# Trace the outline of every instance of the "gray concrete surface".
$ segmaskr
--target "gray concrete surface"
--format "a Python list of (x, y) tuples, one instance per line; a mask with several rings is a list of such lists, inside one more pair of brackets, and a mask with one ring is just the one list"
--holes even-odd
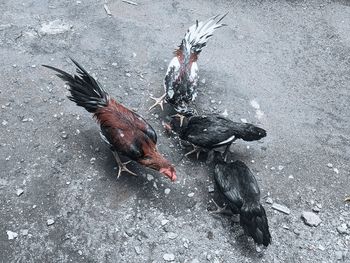
[[(0, 262), (164, 262), (164, 258), (178, 262), (350, 262), (350, 210), (344, 199), (350, 192), (349, 170), (350, 88), (350, 6), (348, 1), (210, 1), (205, 0), (183, 1), (139, 0), (136, 6), (116, 0), (106, 2), (112, 16), (106, 14), (103, 0), (59, 1), (17, 1), (3, 0), (0, 4), (0, 132)], [(167, 113), (157, 110), (147, 112), (151, 102), (149, 95), (162, 95), (161, 83), (168, 63), (185, 30), (196, 20), (227, 12), (228, 27), (218, 30), (199, 58), (201, 83), (196, 104), (200, 112), (227, 112), (232, 120), (246, 119), (267, 129), (269, 135), (260, 143), (237, 142), (231, 149), (230, 159), (240, 159), (248, 163), (258, 178), (269, 220), (273, 243), (265, 250), (257, 251), (253, 243), (244, 236), (240, 227), (226, 218), (209, 215), (211, 195), (207, 190), (212, 182), (212, 169), (203, 156), (199, 161), (190, 158), (180, 159), (185, 150), (180, 147), (176, 138), (167, 138), (160, 123)], [(49, 64), (74, 72), (68, 56), (74, 57), (93, 73), (111, 94), (126, 105), (139, 111), (158, 130), (160, 150), (177, 165), (178, 181), (173, 183), (156, 173), (136, 165), (131, 166), (140, 176), (136, 178), (126, 175), (116, 181), (113, 156), (100, 140), (97, 127), (89, 114), (66, 99), (67, 92), (62, 82), (40, 64)], [(318, 205), (321, 222), (317, 227), (307, 226), (300, 217), (303, 212), (309, 212)], [(268, 195), (273, 202), (290, 208), (290, 215), (273, 210), (271, 204), (265, 203)]]

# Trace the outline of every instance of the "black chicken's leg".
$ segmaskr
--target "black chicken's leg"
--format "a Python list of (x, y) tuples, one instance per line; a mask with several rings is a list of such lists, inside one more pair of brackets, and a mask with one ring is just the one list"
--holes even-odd
[(226, 146), (223, 156), (224, 158), (225, 163), (227, 160), (227, 156), (229, 152), (230, 147), (232, 143), (231, 143)]
[(218, 214), (233, 215), (232, 211), (229, 208), (228, 209), (226, 204), (222, 207), (220, 207), (212, 198), (212, 201), (216, 207), (216, 210), (215, 211), (211, 211), (210, 214)]
[(195, 145), (193, 145), (193, 150), (190, 151), (185, 154), (186, 157), (191, 154), (194, 153), (196, 153), (197, 161), (199, 158), (200, 153), (202, 150), (202, 148)]

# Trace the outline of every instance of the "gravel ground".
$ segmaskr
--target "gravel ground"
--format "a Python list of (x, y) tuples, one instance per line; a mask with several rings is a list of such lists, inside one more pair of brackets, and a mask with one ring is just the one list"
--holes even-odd
[[(344, 200), (350, 193), (349, 171), (350, 87), (350, 6), (348, 1), (211, 1), (205, 0), (183, 1), (140, 0), (134, 5), (119, 0), (43, 1), (18, 1), (2, 0), (0, 4), (0, 78), (0, 167), (0, 262), (7, 262), (316, 262), (350, 262), (350, 208)], [(257, 176), (269, 221), (273, 242), (267, 249), (256, 248), (252, 241), (246, 238), (238, 224), (225, 217), (211, 215), (207, 209), (211, 207), (212, 165), (204, 159), (181, 158), (185, 150), (180, 147), (178, 139), (165, 136), (161, 123), (169, 112), (147, 111), (152, 102), (148, 95), (162, 95), (162, 80), (173, 50), (179, 43), (186, 29), (197, 19), (201, 20), (229, 10), (225, 20), (228, 26), (218, 30), (200, 56), (199, 62), (201, 79), (196, 104), (200, 112), (227, 112), (230, 119), (238, 121), (244, 119), (265, 128), (269, 135), (261, 142), (237, 142), (231, 149), (230, 159), (240, 159), (247, 163)], [(140, 175), (136, 177), (124, 175), (117, 181), (114, 158), (99, 137), (97, 127), (89, 113), (69, 102), (63, 83), (40, 64), (49, 64), (73, 72), (70, 55), (86, 67), (115, 98), (142, 114), (159, 133), (159, 150), (177, 165), (178, 180), (174, 184), (161, 175), (134, 164), (130, 167)]]

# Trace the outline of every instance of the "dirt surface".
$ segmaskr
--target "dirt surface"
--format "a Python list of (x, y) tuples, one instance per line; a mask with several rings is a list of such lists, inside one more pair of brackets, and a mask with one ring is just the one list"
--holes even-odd
[[(188, 262), (350, 262), (350, 210), (344, 199), (350, 192), (349, 166), (350, 92), (350, 6), (347, 1), (208, 1), (204, 0), (184, 1), (143, 0), (133, 5), (118, 0), (110, 1), (106, 4), (112, 15), (108, 17), (102, 0), (67, 1), (18, 1), (2, 0), (0, 4), (0, 107), (0, 262), (162, 262), (166, 261)], [(261, 142), (238, 142), (232, 146), (230, 158), (244, 160), (257, 176), (270, 225), (272, 244), (266, 249), (257, 249), (252, 241), (244, 236), (241, 228), (229, 218), (212, 215), (206, 210), (211, 207), (212, 165), (207, 163), (204, 154), (198, 161), (193, 158), (180, 159), (186, 150), (180, 147), (178, 139), (165, 136), (161, 123), (170, 110), (162, 112), (158, 109), (149, 112), (150, 95), (162, 95), (162, 81), (173, 50), (179, 43), (187, 28), (197, 19), (203, 20), (213, 15), (228, 12), (225, 22), (229, 25), (217, 31), (199, 57), (200, 83), (196, 104), (199, 112), (227, 112), (232, 121), (245, 119), (266, 129), (269, 135)], [(134, 164), (130, 167), (138, 173), (139, 177), (125, 175), (116, 181), (115, 160), (98, 135), (98, 129), (90, 114), (67, 99), (63, 82), (40, 64), (48, 64), (73, 72), (70, 55), (86, 67), (115, 98), (142, 114), (157, 130), (159, 137), (159, 149), (177, 166), (178, 180), (174, 183), (157, 173)], [(320, 211), (311, 213), (323, 221), (316, 227), (307, 226), (301, 218), (302, 212)], [(290, 215), (273, 209), (271, 202), (289, 207)]]

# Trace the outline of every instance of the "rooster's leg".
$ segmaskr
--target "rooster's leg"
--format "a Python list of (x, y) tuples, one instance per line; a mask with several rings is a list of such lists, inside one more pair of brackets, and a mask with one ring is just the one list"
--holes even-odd
[(148, 109), (150, 110), (158, 105), (160, 106), (163, 111), (163, 105), (165, 98), (166, 94), (163, 94), (161, 97), (157, 98), (156, 98), (152, 96), (150, 98), (154, 100), (155, 100), (155, 103)]
[(211, 211), (210, 214), (222, 214), (231, 215), (233, 214), (231, 210), (229, 208), (228, 209), (226, 204), (222, 207), (221, 207), (212, 199), (213, 204), (216, 206), (216, 210), (215, 211)]
[(227, 155), (228, 155), (231, 144), (231, 143), (226, 146), (223, 156), (224, 158), (225, 163), (227, 160)]
[(177, 113), (178, 114), (171, 116), (174, 117), (178, 117), (180, 120), (180, 127), (182, 127), (184, 118), (185, 118), (185, 116)]
[(191, 154), (194, 153), (196, 153), (197, 161), (199, 158), (200, 153), (202, 149), (203, 148), (193, 145), (193, 150), (190, 151), (185, 154), (186, 157)]
[(126, 164), (130, 163), (132, 161), (130, 161), (123, 163), (121, 161), (119, 156), (117, 152), (113, 152), (113, 154), (115, 158), (118, 165), (118, 172), (117, 179), (118, 179), (123, 171), (127, 172), (132, 175), (137, 176), (136, 174), (129, 170), (126, 166)]

